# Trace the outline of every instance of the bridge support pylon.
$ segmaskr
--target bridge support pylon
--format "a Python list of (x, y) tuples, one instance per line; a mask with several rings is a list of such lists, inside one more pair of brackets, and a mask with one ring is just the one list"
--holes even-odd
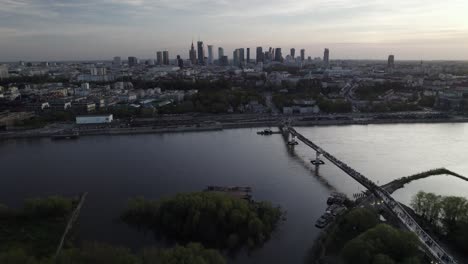
[(292, 147), (299, 144), (296, 139), (295, 136), (291, 136), (293, 137), (289, 140), (288, 141), (288, 146)]
[(279, 127), (282, 133), (285, 138), (289, 139), (290, 135), (290, 132), (285, 125), (283, 125)]
[(316, 172), (320, 171), (319, 170), (319, 166), (321, 165), (324, 165), (325, 163), (324, 161), (320, 159), (321, 153), (317, 151), (316, 152), (316, 156), (315, 160), (312, 160), (311, 163), (316, 166), (315, 167)]

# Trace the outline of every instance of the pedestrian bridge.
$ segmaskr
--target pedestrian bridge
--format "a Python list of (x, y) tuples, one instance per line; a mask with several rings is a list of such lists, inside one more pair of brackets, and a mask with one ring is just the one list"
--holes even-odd
[(410, 231), (416, 235), (424, 246), (427, 253), (438, 263), (448, 264), (457, 263), (437, 242), (424, 231), (405, 209), (401, 204), (394, 200), (392, 196), (386, 191), (371, 180), (355, 170), (305, 137), (289, 125), (282, 125), (281, 129), (284, 133), (288, 133), (295, 137), (306, 145), (317, 151), (317, 156), (322, 155), (331, 162), (370, 191), (378, 198), (384, 202), (384, 203), (407, 228)]

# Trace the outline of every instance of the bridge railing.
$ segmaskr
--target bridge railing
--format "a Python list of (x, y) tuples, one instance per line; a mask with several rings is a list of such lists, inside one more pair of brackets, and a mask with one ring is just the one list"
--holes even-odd
[[(414, 230), (419, 239), (426, 247), (436, 259), (443, 263), (458, 263), (448, 254), (447, 254), (443, 248), (427, 233), (424, 230), (412, 217), (401, 204), (396, 201), (389, 193), (380, 187), (378, 189), (379, 195), (400, 220), (404, 223), (409, 230)], [(400, 215), (400, 211), (403, 213), (404, 217)], [(399, 213), (396, 209), (400, 209)], [(387, 201), (385, 201), (386, 197)]]

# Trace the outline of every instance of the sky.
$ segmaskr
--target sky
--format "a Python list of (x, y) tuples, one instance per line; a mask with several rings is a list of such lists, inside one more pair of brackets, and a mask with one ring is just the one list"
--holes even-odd
[(289, 48), (306, 49), (306, 56), (322, 57), (324, 48), (330, 48), (330, 59), (386, 59), (389, 54), (394, 54), (396, 59), (453, 60), (468, 60), (468, 0), (460, 0), (272, 0), (267, 1), (251, 0), (0, 0), (0, 61), (31, 60), (35, 61), (112, 59), (113, 56), (147, 58), (154, 58), (157, 50), (168, 50), (172, 59), (178, 54), (187, 59), (191, 41), (203, 40), (206, 45), (213, 45), (217, 57), (217, 47), (223, 47), (227, 56), (232, 57), (232, 49), (250, 47), (254, 58), (256, 46), (269, 47), (281, 47), (284, 55), (289, 53)]

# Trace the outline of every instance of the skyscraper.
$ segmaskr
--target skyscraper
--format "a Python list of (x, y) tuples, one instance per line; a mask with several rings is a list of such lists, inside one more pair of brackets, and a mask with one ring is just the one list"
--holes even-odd
[(177, 55), (177, 62), (178, 68), (179, 66), (182, 70), (183, 66), (183, 61), (180, 56), (181, 55)]
[(213, 64), (213, 46), (211, 45), (207, 45), (208, 51), (208, 64)]
[(262, 47), (257, 47), (256, 50), (256, 61), (257, 63), (262, 62), (263, 62), (264, 56)]
[(387, 68), (390, 69), (394, 69), (395, 65), (394, 64), (394, 55), (389, 55), (388, 58)]
[(235, 66), (239, 66), (240, 64), (240, 56), (239, 56), (240, 54), (239, 49), (235, 49), (233, 52), (233, 65)]
[(116, 67), (120, 67), (121, 65), (121, 57), (117, 56), (113, 58), (113, 65)]
[(324, 65), (327, 69), (329, 66), (329, 49), (327, 48), (325, 48), (324, 52), (323, 63), (324, 61)]
[(157, 62), (156, 60), (157, 65), (161, 65), (163, 64), (162, 53), (163, 52), (159, 51), (157, 53)]
[(250, 63), (250, 48), (247, 48), (247, 57), (246, 62), (249, 63)]
[(200, 65), (204, 65), (205, 63), (205, 62), (204, 45), (202, 41), (198, 41), (197, 43), (198, 63)]
[(301, 61), (304, 61), (305, 59), (305, 49), (301, 49), (300, 51)]
[(169, 65), (169, 52), (167, 51), (163, 51), (163, 64), (165, 65)]
[(271, 48), (273, 47), (269, 47), (268, 53), (267, 54), (269, 55), (264, 58), (266, 60), (271, 60), (269, 61), (273, 60), (273, 56), (274, 50)]
[(295, 60), (295, 48), (291, 48), (290, 50), (290, 54), (293, 60), (294, 58)]
[(281, 48), (276, 48), (275, 51), (275, 61), (281, 62), (282, 60), (282, 55)]
[(194, 65), (197, 63), (196, 55), (196, 51), (194, 47), (193, 41), (192, 40), (191, 48), (189, 52), (189, 58), (193, 66)]
[(221, 47), (219, 47), (218, 50), (218, 58), (220, 65), (221, 63), (221, 62), (223, 58), (224, 54), (224, 49)]
[(245, 52), (244, 48), (240, 48), (239, 50), (238, 48), (239, 54), (239, 63), (240, 65), (244, 65), (245, 63)]
[(229, 64), (228, 60), (228, 56), (225, 56), (223, 55), (220, 61), (220, 65), (225, 66), (227, 66)]
[(128, 57), (128, 63), (129, 67), (133, 67), (137, 65), (138, 63), (138, 59), (135, 57)]

